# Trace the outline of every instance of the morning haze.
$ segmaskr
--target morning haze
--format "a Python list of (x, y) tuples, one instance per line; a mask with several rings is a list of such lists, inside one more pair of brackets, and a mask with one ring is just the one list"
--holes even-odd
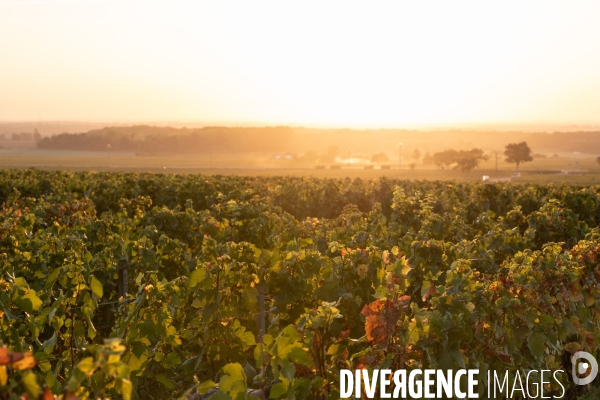
[(371, 6), (342, 2), (290, 4), (275, 2), (104, 1), (1, 0), (0, 5), (0, 41), (5, 61), (0, 68), (0, 120), (24, 120), (193, 121), (224, 125), (278, 125), (362, 128), (401, 128), (416, 124), (507, 122), (600, 123), (597, 106), (600, 102), (600, 30), (596, 20), (600, 7), (596, 1), (578, 2), (576, 8), (561, 2), (503, 2), (500, 6), (471, 1), (421, 3), (405, 2), (384, 2)]
[(190, 400), (390, 398), (466, 398), (597, 400), (600, 396), (597, 362), (600, 345), (600, 0), (526, 0), (384, 0), (359, 2), (343, 0), (0, 0), (0, 400), (169, 399)]
[(482, 155), (468, 174), (446, 176), (455, 179), (480, 179), (480, 175), (515, 168), (503, 155), (507, 144), (527, 142), (534, 160), (520, 167), (531, 172), (597, 169), (595, 159), (600, 153), (600, 50), (597, 1), (579, 2), (575, 8), (560, 2), (504, 2), (500, 6), (471, 1), (422, 3), (384, 2), (371, 6), (342, 2), (287, 4), (279, 2), (223, 2), (96, 0), (0, 0), (0, 41), (5, 61), (0, 67), (0, 157), (6, 167), (159, 170), (212, 173), (246, 168), (309, 169), (311, 174), (340, 169), (373, 169), (382, 174), (405, 174), (407, 178), (436, 178), (441, 171), (425, 176), (413, 171), (453, 170), (458, 164), (441, 164), (436, 153)]

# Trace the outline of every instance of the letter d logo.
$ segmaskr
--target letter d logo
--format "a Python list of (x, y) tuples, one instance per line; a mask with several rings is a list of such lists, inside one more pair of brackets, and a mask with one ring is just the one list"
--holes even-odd
[[(586, 385), (592, 382), (596, 377), (598, 373), (598, 364), (595, 358), (591, 354), (586, 352), (581, 351), (574, 354), (571, 359), (572, 363), (572, 376), (575, 384), (580, 385)], [(591, 365), (591, 371), (589, 375), (583, 379), (578, 376), (585, 374), (588, 370)], [(578, 364), (579, 359), (584, 359), (588, 362), (581, 362)]]

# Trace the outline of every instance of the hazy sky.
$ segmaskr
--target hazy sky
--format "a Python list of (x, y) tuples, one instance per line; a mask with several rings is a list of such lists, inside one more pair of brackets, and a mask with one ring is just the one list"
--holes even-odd
[(0, 0), (0, 119), (125, 120), (131, 121), (187, 120), (212, 122), (348, 126), (400, 126), (411, 123), (510, 122), (545, 121), (553, 122), (600, 123), (600, 1), (395, 1), (391, 2), (305, 1), (220, 1)]

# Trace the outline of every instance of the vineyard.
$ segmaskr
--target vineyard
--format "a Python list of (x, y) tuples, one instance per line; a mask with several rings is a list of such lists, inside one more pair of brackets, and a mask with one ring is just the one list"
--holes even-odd
[[(260, 398), (301, 399), (339, 399), (340, 369), (479, 369), (483, 380), (487, 371), (570, 370), (570, 355), (581, 350), (598, 356), (600, 343), (600, 187), (396, 181), (384, 178), (372, 180), (105, 173), (74, 173), (25, 170), (0, 173), (0, 399), (239, 399)], [(573, 385), (570, 373), (559, 375), (570, 399), (583, 395), (588, 388)], [(559, 396), (562, 388), (555, 381), (544, 391)], [(484, 381), (478, 387), (481, 399), (487, 396)]]

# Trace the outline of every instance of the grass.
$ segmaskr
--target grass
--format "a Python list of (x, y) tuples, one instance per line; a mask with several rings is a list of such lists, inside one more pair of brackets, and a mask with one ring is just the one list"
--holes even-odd
[[(370, 179), (384, 176), (392, 178), (420, 180), (436, 180), (481, 181), (483, 175), (501, 178), (510, 177), (515, 171), (514, 165), (506, 163), (499, 157), (497, 173), (494, 158), (482, 163), (479, 169), (465, 173), (455, 170), (441, 170), (433, 166), (427, 166), (420, 164), (413, 170), (405, 168), (399, 171), (393, 163), (394, 169), (366, 169), (362, 166), (343, 165), (341, 169), (330, 169), (330, 164), (324, 169), (316, 169), (314, 163), (308, 162), (303, 163), (292, 160), (276, 160), (271, 155), (247, 153), (243, 154), (160, 155), (138, 155), (131, 153), (67, 151), (58, 151), (31, 149), (0, 149), (0, 168), (35, 168), (39, 169), (80, 171), (84, 170), (175, 173), (181, 174), (198, 173), (209, 175), (269, 175), (308, 176), (338, 178), (350, 177), (355, 178)], [(593, 185), (600, 184), (600, 167), (593, 156), (563, 155), (559, 158), (536, 159), (532, 162), (524, 164), (520, 167), (521, 178), (513, 178), (512, 182), (533, 183), (563, 183), (579, 185)], [(587, 170), (584, 172), (559, 173), (565, 170)]]

